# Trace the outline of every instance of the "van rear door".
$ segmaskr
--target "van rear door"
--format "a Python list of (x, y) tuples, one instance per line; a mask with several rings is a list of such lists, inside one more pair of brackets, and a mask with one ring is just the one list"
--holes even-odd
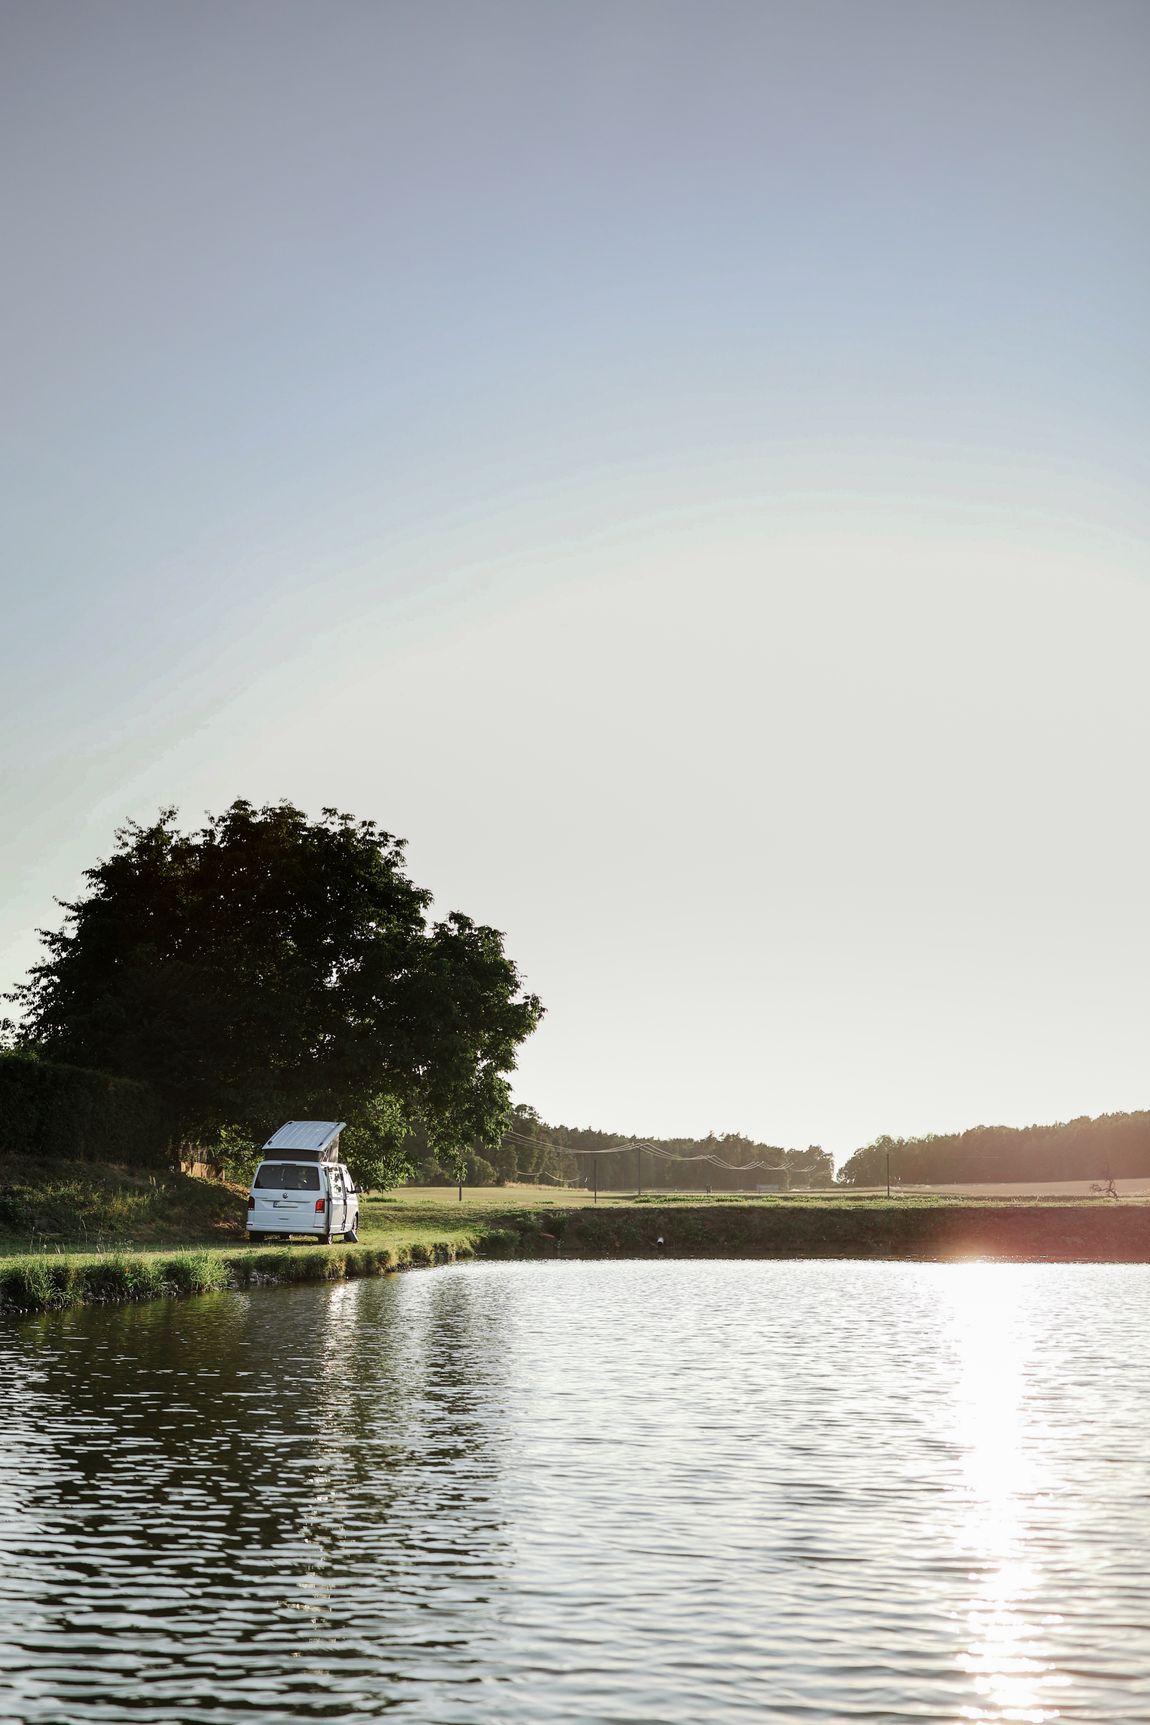
[(317, 1202), (326, 1196), (321, 1169), (316, 1164), (265, 1162), (257, 1170), (252, 1188), (253, 1206), (249, 1214), (249, 1228), (258, 1232), (305, 1233), (325, 1232), (328, 1226), (326, 1206), (316, 1209)]

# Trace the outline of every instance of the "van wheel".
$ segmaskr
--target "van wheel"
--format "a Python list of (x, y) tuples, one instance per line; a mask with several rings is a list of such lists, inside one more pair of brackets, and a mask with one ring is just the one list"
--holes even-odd
[(354, 1244), (358, 1243), (358, 1232), (354, 1228), (345, 1232), (343, 1236), (344, 1242)]
[(248, 1241), (252, 1244), (262, 1244), (264, 1241), (264, 1235), (261, 1231), (248, 1230)]

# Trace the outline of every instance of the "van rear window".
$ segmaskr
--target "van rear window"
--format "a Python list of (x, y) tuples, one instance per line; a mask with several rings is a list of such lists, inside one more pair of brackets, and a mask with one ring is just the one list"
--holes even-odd
[(295, 1164), (264, 1164), (257, 1171), (254, 1184), (256, 1188), (277, 1188), (284, 1191), (298, 1190), (309, 1191), (320, 1191), (320, 1174), (319, 1167)]

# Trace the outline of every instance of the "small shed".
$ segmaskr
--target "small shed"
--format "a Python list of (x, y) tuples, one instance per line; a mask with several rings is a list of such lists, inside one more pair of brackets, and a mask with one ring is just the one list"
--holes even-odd
[(346, 1123), (326, 1121), (297, 1120), (287, 1122), (276, 1131), (263, 1146), (263, 1154), (276, 1153), (291, 1161), (337, 1162), (339, 1158), (339, 1137)]

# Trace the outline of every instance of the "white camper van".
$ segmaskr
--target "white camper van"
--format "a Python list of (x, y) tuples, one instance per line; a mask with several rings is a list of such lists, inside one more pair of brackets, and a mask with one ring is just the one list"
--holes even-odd
[(263, 1157), (255, 1173), (248, 1201), (247, 1225), (249, 1241), (257, 1243), (274, 1236), (306, 1235), (329, 1244), (337, 1233), (350, 1243), (358, 1240), (359, 1200), (348, 1169), (339, 1160), (339, 1138), (343, 1122), (291, 1121), (282, 1126), (263, 1146)]

